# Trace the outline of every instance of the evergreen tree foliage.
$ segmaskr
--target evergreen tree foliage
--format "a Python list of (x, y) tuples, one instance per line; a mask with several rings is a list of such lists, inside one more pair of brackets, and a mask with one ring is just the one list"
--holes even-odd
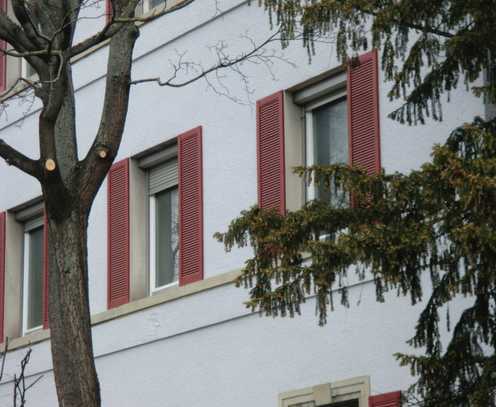
[[(417, 380), (409, 395), (414, 404), (429, 407), (467, 406), (474, 407), (496, 407), (496, 122), (475, 118), (471, 124), (460, 124), (443, 144), (434, 146), (431, 162), (408, 174), (380, 174), (368, 177), (362, 170), (344, 165), (318, 166), (295, 169), (308, 183), (314, 182), (350, 196), (350, 205), (335, 207), (326, 202), (312, 201), (299, 210), (282, 215), (255, 207), (245, 211), (231, 223), (226, 233), (215, 235), (229, 249), (250, 244), (255, 254), (247, 261), (238, 283), (250, 287), (249, 307), (270, 316), (295, 316), (309, 295), (315, 294), (319, 324), (325, 324), (328, 312), (334, 308), (335, 296), (345, 305), (349, 303), (344, 278), (350, 273), (357, 273), (359, 277), (373, 276), (378, 301), (383, 301), (385, 292), (392, 289), (409, 296), (413, 304), (426, 300), (409, 345), (418, 349), (415, 355), (396, 354), (400, 364), (410, 367)], [(392, 119), (411, 124), (424, 123), (427, 116), (442, 121), (441, 98), (462, 83), (489, 102), (496, 101), (496, 85), (493, 74), (484, 86), (473, 87), (474, 82), (493, 67), (496, 54), (496, 1), (390, 0), (365, 1), (361, 0), (260, 0), (270, 14), (272, 23), (281, 26), (283, 47), (303, 32), (304, 44), (312, 55), (314, 40), (331, 32), (336, 35), (338, 56), (344, 61), (371, 45), (381, 50), (383, 71), (392, 84), (390, 98), (404, 98), (404, 104), (390, 115)], [(465, 297), (470, 305), (450, 324), (449, 304), (456, 297)], [(445, 315), (450, 334), (448, 342), (441, 342), (440, 324)], [(431, 287), (426, 287), (425, 276), (430, 276)]]
[[(257, 0), (269, 12), (271, 23), (280, 26), (282, 34), (282, 45), (287, 46), (290, 41), (301, 36), (310, 53), (314, 51), (314, 41), (331, 32), (335, 34), (337, 54), (343, 62), (357, 51), (371, 46), (381, 49), (383, 71), (387, 80), (392, 81), (392, 86), (389, 94), (390, 98), (404, 97), (405, 104), (390, 114), (392, 118), (409, 124), (424, 123), (426, 116), (431, 116), (437, 120), (442, 119), (441, 96), (457, 87), (461, 80), (467, 87), (474, 83), (487, 67), (495, 66), (496, 56), (496, 0), (458, 0), (454, 1), (438, 0)], [(474, 88), (475, 92), (483, 94), (487, 101), (496, 101), (496, 86), (493, 81), (491, 85)]]

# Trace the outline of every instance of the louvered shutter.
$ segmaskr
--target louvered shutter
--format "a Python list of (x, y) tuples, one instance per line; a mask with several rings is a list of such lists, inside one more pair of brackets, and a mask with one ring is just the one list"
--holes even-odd
[(283, 99), (284, 95), (282, 91), (260, 100), (257, 103), (257, 157), (258, 191), (258, 202), (260, 207), (264, 209), (276, 209), (283, 215), (286, 209), (285, 200), (285, 168), (284, 135), (284, 104)]
[(112, 13), (113, 13), (112, 9), (112, 5), (111, 0), (106, 0), (105, 4), (105, 8), (106, 22), (109, 22), (112, 18)]
[[(6, 90), (6, 68), (7, 56), (2, 52), (0, 52), (0, 92), (2, 92)], [(0, 12), (2, 13), (6, 13), (7, 11), (7, 0), (0, 0)], [(4, 40), (0, 40), (0, 48), (1, 50), (5, 50), (7, 45), (5, 41)]]
[(394, 392), (386, 393), (369, 397), (369, 407), (401, 407), (401, 392), (399, 391)]
[(349, 130), (350, 156), (350, 162), (352, 165), (366, 170), (369, 175), (379, 172), (381, 167), (380, 156), (379, 111), (378, 66), (378, 61), (377, 50), (371, 51), (350, 62), (348, 70), (347, 90)]
[(114, 164), (111, 168), (108, 175), (108, 194), (107, 198), (108, 226), (108, 277), (107, 281), (108, 303), (108, 309), (113, 308), (129, 302), (130, 292), (130, 241), (129, 198), (129, 160), (125, 159)]
[(3, 343), (4, 339), (4, 320), (5, 298), (5, 272), (6, 250), (6, 215), (3, 211), (0, 215), (0, 343)]
[(48, 294), (49, 287), (48, 283), (49, 277), (49, 261), (48, 238), (48, 221), (46, 213), (44, 217), (43, 228), (43, 286), (42, 301), (43, 307), (42, 311), (43, 323), (43, 328), (47, 330), (49, 326), (48, 317), (48, 305), (49, 301)]
[(183, 134), (178, 137), (179, 194), (179, 284), (183, 285), (203, 279), (203, 196), (202, 165), (202, 127), (198, 127)]

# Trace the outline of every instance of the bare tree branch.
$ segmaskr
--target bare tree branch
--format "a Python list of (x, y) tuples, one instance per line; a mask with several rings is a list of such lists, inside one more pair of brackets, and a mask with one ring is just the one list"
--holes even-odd
[[(26, 407), (26, 393), (44, 377), (42, 374), (28, 384), (26, 380), (26, 369), (30, 361), (32, 349), (29, 349), (21, 361), (20, 366), (20, 372), (13, 377), (13, 407)], [(0, 354), (1, 363), (0, 372), (0, 383), (2, 382), (7, 356), (9, 349), (9, 338), (6, 336), (4, 350)]]
[[(212, 72), (230, 68), (257, 55), (257, 53), (278, 36), (280, 32), (278, 30), (261, 43), (257, 45), (250, 51), (233, 58), (230, 58), (223, 53), (221, 48), (218, 54), (219, 58), (218, 63), (213, 65), (207, 69), (203, 69), (196, 75), (191, 78), (184, 81), (175, 82), (178, 73), (181, 69), (191, 67), (192, 63), (189, 62), (185, 63), (180, 60), (178, 64), (174, 66), (174, 73), (166, 80), (161, 80), (161, 77), (139, 79), (131, 81), (131, 85), (134, 85), (153, 82), (162, 87), (169, 87), (178, 88), (186, 86), (200, 79), (208, 76)], [(197, 63), (196, 66), (202, 68)]]
[[(4, 40), (12, 46), (19, 53), (35, 51), (39, 50), (40, 47), (29, 38), (24, 29), (14, 22), (5, 14), (0, 14), (0, 39)], [(42, 59), (34, 55), (25, 57), (28, 61), (39, 73), (43, 72), (45, 66)]]
[(191, 4), (197, 0), (186, 0), (171, 7), (167, 7), (167, 2), (163, 3), (163, 5), (156, 7), (150, 15), (145, 16), (141, 16), (129, 18), (120, 18), (122, 17), (114, 18), (113, 21), (114, 23), (135, 22), (149, 22), (154, 20), (160, 17), (177, 11), (187, 7)]
[[(112, 14), (111, 18), (102, 30), (89, 38), (73, 46), (70, 51), (70, 57), (74, 57), (103, 42), (110, 38), (121, 29), (123, 24), (132, 22), (143, 23), (152, 21), (162, 16), (181, 10), (197, 0), (186, 0), (186, 1), (179, 3), (174, 6), (168, 8), (165, 4), (163, 6), (159, 7), (150, 15), (141, 17), (117, 17)], [(122, 14), (129, 15), (127, 10)], [(133, 9), (134, 12), (135, 5)]]
[(29, 364), (32, 351), (32, 349), (29, 349), (24, 357), (21, 361), (21, 368), (19, 374), (14, 375), (14, 386), (13, 403), (13, 407), (22, 407), (26, 406), (26, 396), (27, 392), (43, 378), (43, 374), (39, 376), (31, 382), (32, 383), (27, 384), (26, 379), (26, 368)]
[[(113, 36), (110, 43), (109, 56), (107, 68), (107, 77), (103, 108), (99, 127), (93, 143), (81, 164), (82, 170), (81, 189), (81, 197), (89, 201), (93, 199), (111, 164), (116, 155), (121, 142), (124, 125), (127, 114), (130, 89), (130, 80), (132, 64), (132, 55), (135, 42), (139, 34), (137, 27), (131, 23), (127, 23), (118, 33)], [(99, 153), (102, 149), (106, 152), (104, 156)]]
[(20, 152), (9, 145), (2, 139), (0, 139), (0, 156), (5, 160), (8, 165), (12, 165), (32, 176), (39, 179), (39, 165), (38, 161), (29, 158)]
[(0, 377), (0, 384), (3, 378), (5, 366), (6, 358), (6, 354), (8, 353), (9, 339), (10, 338), (6, 337), (5, 340), (4, 350), (1, 355), (2, 361), (1, 360)]
[(33, 50), (37, 48), (29, 39), (26, 35), (24, 31), (19, 25), (14, 22), (5, 14), (0, 14), (0, 39), (5, 40), (15, 48), (21, 52), (26, 51)]
[[(26, 7), (26, 3), (24, 1), (16, 0), (12, 0), (12, 6), (16, 17), (18, 21), (21, 25), (26, 35), (35, 46), (39, 48), (43, 48), (45, 44), (43, 42), (47, 43), (48, 41), (40, 33), (36, 23), (32, 19)], [(40, 41), (43, 39), (45, 41)]]

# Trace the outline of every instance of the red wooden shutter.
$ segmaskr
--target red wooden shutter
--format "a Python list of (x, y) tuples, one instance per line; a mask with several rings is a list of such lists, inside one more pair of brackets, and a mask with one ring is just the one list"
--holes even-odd
[(284, 95), (281, 90), (280, 92), (257, 101), (257, 156), (258, 190), (258, 201), (260, 208), (267, 209), (276, 209), (283, 215), (286, 209), (285, 200), (285, 163), (284, 140), (284, 104), (283, 99)]
[(179, 194), (179, 284), (183, 285), (203, 279), (203, 192), (202, 169), (202, 127), (200, 126), (178, 136)]
[(348, 70), (347, 90), (348, 108), (349, 145), (350, 163), (352, 165), (366, 170), (369, 175), (379, 172), (381, 167), (380, 156), (379, 113), (378, 61), (377, 51), (375, 49), (350, 62)]
[(48, 292), (49, 288), (48, 283), (49, 275), (48, 277), (49, 267), (49, 261), (48, 238), (48, 219), (45, 213), (44, 220), (43, 237), (43, 308), (42, 312), (43, 316), (43, 328), (47, 330), (49, 325), (48, 318), (48, 301), (49, 303)]
[(113, 308), (129, 302), (130, 292), (130, 247), (129, 192), (129, 160), (125, 159), (114, 164), (111, 168), (108, 175), (108, 200), (107, 204), (108, 218), (108, 279), (107, 283), (108, 303), (108, 309)]
[[(0, 51), (0, 92), (2, 92), (6, 90), (6, 67), (7, 57), (4, 53)], [(7, 0), (0, 0), (0, 12), (2, 13), (6, 13), (7, 11)], [(5, 50), (7, 45), (5, 41), (1, 40), (0, 41), (0, 50)]]
[(6, 215), (3, 211), (0, 215), (0, 343), (3, 343), (4, 339), (4, 313), (5, 291), (5, 272), (6, 250)]
[(401, 407), (401, 392), (399, 391), (394, 392), (386, 393), (369, 397), (369, 407)]
[(112, 5), (111, 0), (106, 0), (105, 8), (106, 22), (108, 23), (112, 18), (112, 13), (113, 13), (112, 9)]

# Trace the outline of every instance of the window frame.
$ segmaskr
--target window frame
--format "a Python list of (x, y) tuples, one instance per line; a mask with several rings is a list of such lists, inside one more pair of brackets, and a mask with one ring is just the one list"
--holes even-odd
[[(152, 7), (150, 5), (151, 0), (143, 0), (142, 5), (143, 10), (143, 14), (149, 13), (150, 12), (155, 9), (161, 6), (162, 5), (159, 5)], [(166, 1), (164, 0), (161, 1), (163, 2), (161, 3), (166, 4)]]
[[(496, 117), (496, 103), (491, 103), (491, 101), (485, 101), (484, 106), (485, 113), (484, 111), (485, 120), (491, 120)], [(483, 86), (488, 86), (491, 80), (496, 80), (496, 66), (491, 66), (484, 70), (483, 79)]]
[(28, 61), (24, 58), (21, 58), (21, 77), (30, 80), (35, 79), (37, 75), (37, 73), (35, 72), (30, 75), (28, 75), (28, 69), (29, 65)]
[[(305, 166), (310, 166), (314, 165), (315, 153), (314, 144), (315, 134), (313, 126), (314, 111), (322, 106), (340, 101), (341, 99), (347, 104), (347, 93), (345, 89), (331, 93), (328, 95), (309, 102), (305, 104), (303, 109), (305, 122), (304, 126), (305, 160)], [(306, 185), (305, 192), (305, 202), (316, 199), (317, 194), (317, 186), (314, 182)], [(348, 141), (349, 143), (349, 134), (347, 134)]]
[[(22, 285), (22, 334), (23, 336), (36, 331), (43, 329), (43, 316), (41, 325), (29, 328), (28, 323), (29, 295), (29, 278), (30, 268), (29, 264), (30, 248), (30, 232), (31, 232), (37, 229), (41, 229), (43, 234), (44, 221), (42, 217), (37, 217), (24, 223), (23, 242), (23, 248)], [(42, 285), (41, 290), (42, 302), (43, 300), (43, 287)], [(43, 252), (41, 262), (43, 263)], [(41, 271), (43, 274), (43, 269)]]
[[(179, 286), (179, 274), (176, 280), (170, 283), (161, 286), (157, 286), (157, 269), (156, 265), (157, 263), (156, 240), (157, 225), (156, 212), (156, 194), (152, 195), (148, 193), (148, 198), (149, 202), (148, 209), (148, 251), (149, 285), (149, 294), (152, 295), (165, 289), (171, 287)], [(175, 185), (160, 191), (158, 193), (178, 188), (178, 182)]]
[[(167, 285), (155, 287), (155, 257), (154, 238), (151, 234), (156, 232), (150, 223), (154, 212), (150, 206), (152, 196), (149, 189), (149, 174), (152, 169), (167, 162), (176, 161), (178, 166), (178, 154), (177, 139), (175, 138), (154, 146), (133, 156), (130, 167), (130, 212), (131, 224), (130, 249), (131, 263), (130, 270), (131, 276), (130, 301), (154, 295), (165, 290), (179, 285), (179, 279)], [(177, 179), (175, 184), (164, 188), (165, 191), (170, 188), (179, 187)]]
[(155, 10), (161, 8), (166, 8), (167, 4), (166, 0), (162, 0), (162, 3), (158, 5), (152, 7), (150, 4), (151, 0), (143, 0), (137, 4), (136, 11), (138, 16), (145, 16), (151, 13)]

